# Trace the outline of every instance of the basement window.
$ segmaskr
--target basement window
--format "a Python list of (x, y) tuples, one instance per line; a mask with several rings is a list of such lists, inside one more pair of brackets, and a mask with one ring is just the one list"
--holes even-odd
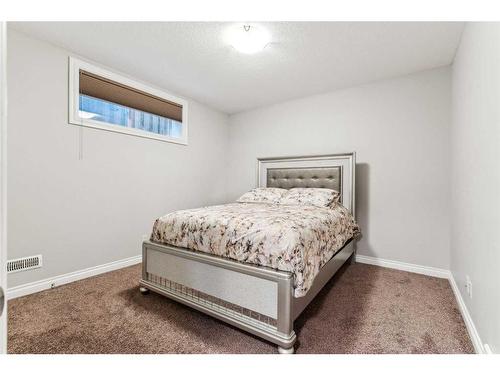
[(132, 135), (164, 141), (182, 144), (187, 144), (187, 102), (162, 91), (113, 72), (71, 57), (70, 61), (69, 120), (70, 124)]

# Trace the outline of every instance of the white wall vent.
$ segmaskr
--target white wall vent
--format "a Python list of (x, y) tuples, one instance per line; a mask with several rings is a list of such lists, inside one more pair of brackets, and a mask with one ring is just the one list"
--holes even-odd
[(42, 266), (42, 255), (38, 255), (10, 260), (7, 263), (7, 273), (12, 273), (22, 271), (39, 268)]

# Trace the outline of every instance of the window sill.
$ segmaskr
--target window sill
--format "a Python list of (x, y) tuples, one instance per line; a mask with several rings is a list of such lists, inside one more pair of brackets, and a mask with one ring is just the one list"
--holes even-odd
[(158, 135), (153, 134), (148, 132), (137, 129), (127, 128), (123, 127), (121, 129), (119, 125), (108, 125), (98, 122), (86, 119), (69, 119), (69, 124), (72, 125), (91, 128), (96, 129), (133, 136), (150, 139), (158, 141), (188, 146), (187, 140), (174, 138)]

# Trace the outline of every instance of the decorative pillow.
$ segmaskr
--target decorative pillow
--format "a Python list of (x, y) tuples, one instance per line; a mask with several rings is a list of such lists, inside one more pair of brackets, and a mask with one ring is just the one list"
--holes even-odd
[(287, 189), (275, 188), (255, 188), (242, 195), (236, 202), (243, 203), (267, 203), (274, 204), (278, 203), (280, 199), (283, 195), (287, 193)]
[(280, 199), (279, 204), (286, 205), (309, 205), (321, 207), (328, 207), (339, 199), (340, 195), (338, 192), (332, 189), (320, 188), (292, 188)]

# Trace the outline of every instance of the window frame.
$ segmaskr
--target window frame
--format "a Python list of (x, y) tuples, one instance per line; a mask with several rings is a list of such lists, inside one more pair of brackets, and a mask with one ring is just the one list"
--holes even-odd
[[(119, 133), (184, 145), (188, 145), (188, 102), (185, 100), (153, 87), (149, 85), (130, 78), (106, 68), (101, 67), (70, 55), (69, 60), (69, 92), (68, 96), (69, 102), (69, 124)], [(153, 133), (138, 129), (129, 128), (117, 125), (80, 117), (79, 114), (79, 97), (80, 93), (79, 74), (80, 70), (84, 70), (102, 77), (153, 95), (182, 106), (182, 134), (181, 138), (177, 138)]]

